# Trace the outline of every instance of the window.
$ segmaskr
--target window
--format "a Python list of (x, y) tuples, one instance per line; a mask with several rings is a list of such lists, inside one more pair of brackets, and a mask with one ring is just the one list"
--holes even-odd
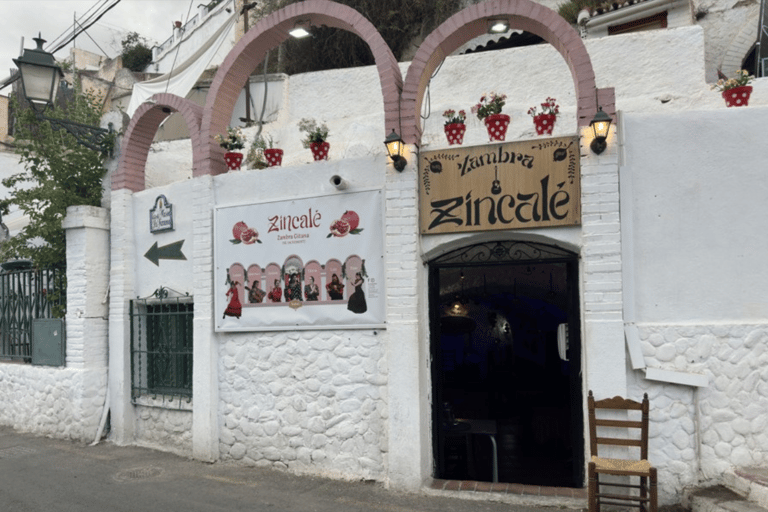
[(613, 26), (608, 27), (609, 35), (613, 35), (632, 32), (638, 32), (663, 28), (667, 28), (667, 12), (665, 11), (654, 15)]
[(183, 297), (168, 299), (166, 289), (159, 289), (160, 299), (138, 299), (131, 302), (131, 340), (132, 400), (147, 396), (168, 398), (179, 397), (192, 398), (192, 365), (194, 305), (190, 297)]

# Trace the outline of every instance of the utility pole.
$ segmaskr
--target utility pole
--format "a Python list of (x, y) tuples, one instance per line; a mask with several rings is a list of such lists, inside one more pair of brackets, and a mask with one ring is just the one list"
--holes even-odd
[[(241, 118), (239, 119), (247, 125), (245, 126), (250, 126), (253, 122), (250, 111), (251, 98), (250, 91), (250, 74), (245, 86), (245, 118)], [(244, 29), (243, 36), (249, 31), (248, 11), (256, 6), (258, 2), (249, 2), (251, 3), (244, 4), (240, 12), (244, 19)]]

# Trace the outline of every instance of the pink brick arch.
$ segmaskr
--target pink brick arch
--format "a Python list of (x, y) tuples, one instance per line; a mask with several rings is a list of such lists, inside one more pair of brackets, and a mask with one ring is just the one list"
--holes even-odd
[(289, 37), (288, 31), (294, 28), (297, 22), (309, 20), (312, 26), (322, 25), (343, 29), (354, 33), (366, 41), (372, 52), (380, 78), (385, 114), (385, 132), (382, 136), (382, 141), (389, 130), (398, 128), (399, 94), (402, 88), (402, 78), (397, 61), (388, 46), (374, 26), (355, 9), (327, 0), (308, 0), (292, 4), (258, 21), (229, 53), (215, 75), (208, 94), (201, 126), (202, 140), (206, 141), (203, 147), (205, 168), (201, 173), (220, 174), (227, 171), (223, 158), (223, 150), (212, 138), (218, 133), (223, 133), (229, 124), (236, 101), (250, 74), (263, 60), (267, 52)]
[(151, 99), (154, 103), (146, 102), (139, 107), (132, 117), (124, 137), (118, 167), (112, 178), (112, 190), (127, 188), (133, 192), (137, 192), (145, 189), (145, 166), (150, 146), (161, 122), (175, 112), (179, 112), (183, 117), (190, 132), (193, 154), (193, 175), (200, 166), (202, 159), (200, 129), (200, 125), (202, 117), (202, 108), (190, 101), (172, 94), (154, 94)]
[(403, 88), (401, 104), (402, 114), (402, 137), (405, 142), (420, 145), (421, 133), (420, 113), (425, 92), (431, 76), (442, 60), (463, 44), (487, 32), (488, 21), (500, 18), (508, 19), (511, 28), (524, 30), (539, 36), (549, 43), (562, 55), (572, 73), (577, 99), (577, 122), (579, 127), (588, 125), (596, 111), (598, 101), (606, 113), (615, 117), (615, 102), (613, 89), (602, 89), (596, 92), (595, 76), (588, 53), (579, 35), (565, 20), (552, 10), (529, 0), (489, 0), (469, 7), (452, 16), (431, 33), (421, 45), (408, 70)]

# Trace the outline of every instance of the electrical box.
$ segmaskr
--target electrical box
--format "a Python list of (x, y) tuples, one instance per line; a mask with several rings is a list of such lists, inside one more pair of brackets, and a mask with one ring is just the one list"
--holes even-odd
[(33, 365), (60, 366), (65, 366), (66, 349), (64, 331), (64, 321), (61, 319), (34, 319), (32, 322), (32, 341), (31, 345)]

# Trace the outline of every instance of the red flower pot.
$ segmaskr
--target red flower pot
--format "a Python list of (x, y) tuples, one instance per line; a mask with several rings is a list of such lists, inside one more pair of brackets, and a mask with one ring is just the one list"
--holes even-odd
[(727, 107), (747, 106), (752, 89), (752, 86), (746, 85), (744, 86), (736, 87), (722, 92), (722, 95), (725, 100)]
[(452, 123), (444, 125), (444, 129), (449, 145), (460, 145), (463, 143), (463, 139), (466, 129), (466, 125), (462, 123)]
[(264, 150), (264, 155), (269, 167), (270, 166), (281, 166), (282, 158), (284, 153), (282, 149), (269, 148)]
[(551, 135), (555, 124), (556, 118), (555, 114), (539, 114), (534, 117), (533, 120), (536, 129), (537, 135), (545, 135), (543, 134)]
[(243, 154), (238, 152), (228, 152), (224, 154), (224, 158), (229, 170), (239, 170), (243, 159)]
[(507, 129), (510, 122), (510, 116), (503, 114), (493, 114), (486, 117), (484, 121), (489, 135), (490, 141), (504, 141), (505, 139)]
[(315, 143), (310, 143), (310, 148), (312, 152), (315, 161), (323, 160), (327, 160), (330, 146), (329, 142)]

